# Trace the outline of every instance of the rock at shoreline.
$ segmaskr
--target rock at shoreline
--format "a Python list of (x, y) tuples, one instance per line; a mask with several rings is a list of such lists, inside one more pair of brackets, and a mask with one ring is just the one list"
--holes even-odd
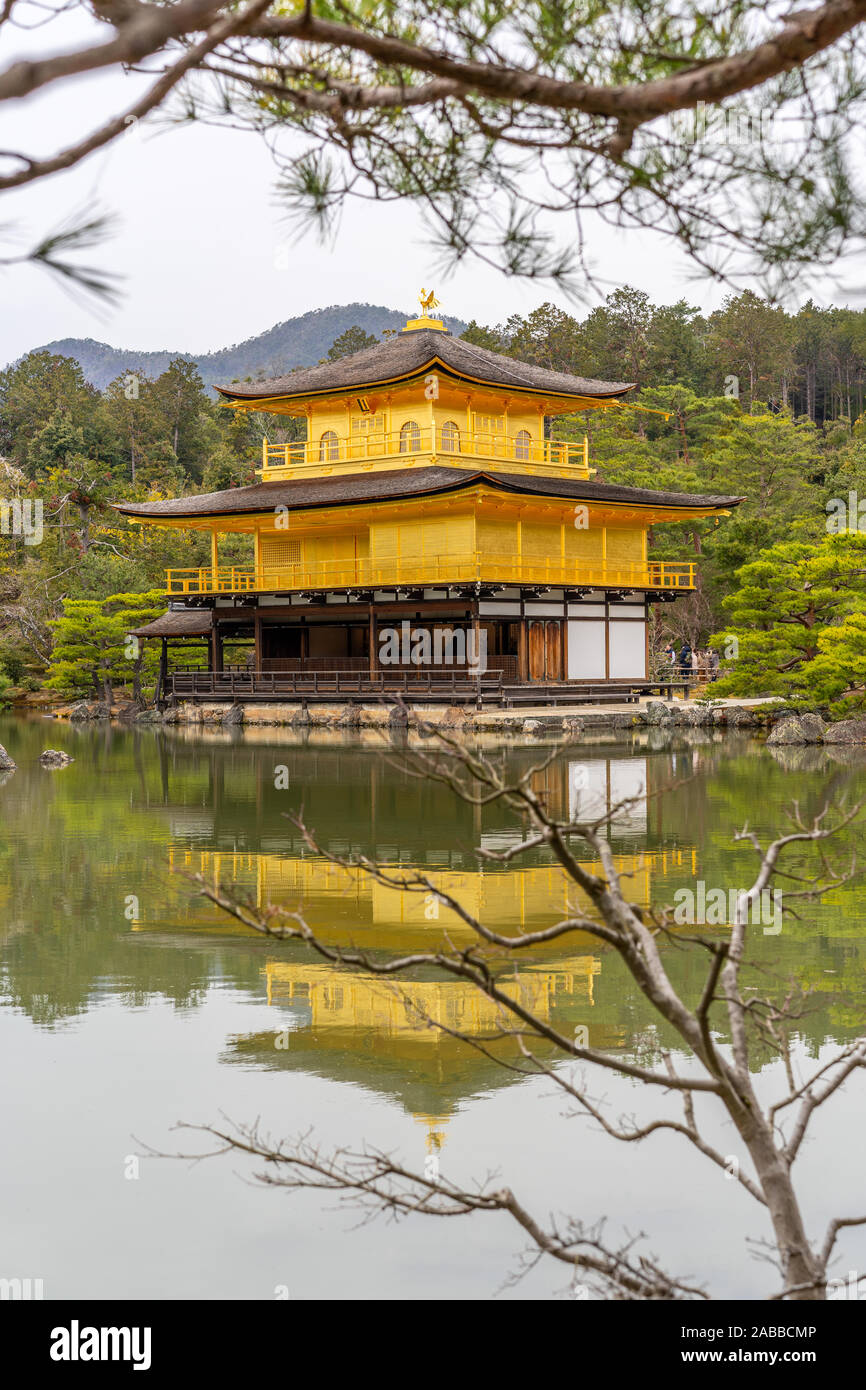
[(333, 727), (339, 729), (356, 729), (361, 727), (361, 710), (357, 705), (349, 704), (334, 721)]
[(47, 749), (40, 756), (39, 761), (41, 765), (47, 769), (54, 770), (65, 768), (75, 760), (63, 750)]
[(2, 745), (0, 745), (0, 771), (12, 771), (16, 769), (16, 764)]
[(745, 728), (754, 727), (757, 722), (756, 718), (752, 710), (735, 706), (727, 709), (727, 721), (728, 727), (735, 728)]
[(106, 702), (94, 702), (80, 701), (72, 707), (69, 713), (69, 719), (73, 722), (81, 722), (107, 719), (111, 718), (111, 708)]
[(828, 726), (823, 735), (823, 742), (830, 744), (866, 744), (866, 718), (844, 720)]
[(708, 705), (699, 705), (690, 709), (685, 712), (686, 721), (689, 726), (695, 728), (706, 728), (714, 726), (714, 711), (712, 706)]
[(444, 716), (438, 723), (437, 727), (446, 731), (453, 730), (465, 730), (471, 721), (466, 709), (460, 706), (449, 706)]
[(821, 743), (825, 736), (825, 723), (818, 715), (808, 713), (801, 715), (786, 715), (775, 724), (767, 740), (769, 746)]
[(525, 719), (522, 724), (522, 732), (526, 734), (536, 735), (544, 731), (544, 724), (540, 721), (536, 719)]
[(229, 708), (223, 717), (222, 721), (224, 726), (241, 725), (244, 723), (245, 712), (242, 704), (235, 702)]
[(657, 701), (649, 701), (644, 709), (644, 717), (647, 724), (654, 725), (671, 722), (672, 714), (668, 706), (661, 702)]

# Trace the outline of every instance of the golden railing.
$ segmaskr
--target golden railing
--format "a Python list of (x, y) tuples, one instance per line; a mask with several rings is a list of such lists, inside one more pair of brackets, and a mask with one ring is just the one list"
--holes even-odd
[(629, 563), (531, 558), (513, 556), (468, 558), (437, 556), (418, 558), (396, 557), (383, 560), (367, 558), (302, 563), (277, 567), (225, 566), (167, 570), (167, 592), (171, 595), (235, 594), (247, 592), (292, 592), (311, 589), (386, 588), (409, 585), (431, 587), (476, 582), (508, 585), (521, 583), (637, 589), (689, 590), (695, 587), (695, 563), (659, 561)]
[(580, 443), (548, 440), (523, 440), (499, 434), (458, 431), (438, 426), (417, 427), (411, 430), (401, 430), (365, 436), (339, 437), (277, 445), (263, 439), (261, 477), (263, 481), (275, 481), (308, 473), (320, 476), (351, 466), (360, 472), (384, 461), (405, 462), (422, 461), (432, 455), (457, 463), (464, 458), (521, 465), (529, 471), (549, 471), (560, 475), (570, 474), (583, 478), (590, 477), (587, 438)]

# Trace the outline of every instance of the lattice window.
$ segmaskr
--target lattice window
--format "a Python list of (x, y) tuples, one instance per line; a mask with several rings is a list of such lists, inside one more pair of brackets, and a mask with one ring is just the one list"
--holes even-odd
[(525, 430), (519, 430), (515, 437), (515, 458), (519, 460), (529, 460), (531, 457), (532, 440), (529, 432)]
[(300, 540), (295, 538), (263, 538), (261, 542), (261, 557), (263, 568), (268, 569), (276, 569), (287, 568), (300, 564), (302, 557)]

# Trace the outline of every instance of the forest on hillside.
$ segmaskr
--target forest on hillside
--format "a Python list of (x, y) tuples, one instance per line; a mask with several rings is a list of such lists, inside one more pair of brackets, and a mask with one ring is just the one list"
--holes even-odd
[[(684, 303), (655, 307), (641, 291), (625, 288), (580, 320), (549, 304), (495, 327), (470, 323), (463, 337), (501, 353), (579, 375), (637, 383), (632, 408), (588, 412), (552, 422), (556, 438), (589, 437), (591, 462), (600, 480), (679, 491), (743, 496), (743, 503), (726, 519), (657, 527), (650, 540), (657, 558), (700, 558), (700, 588), (690, 597), (660, 608), (655, 642), (684, 638), (701, 647), (713, 639), (728, 659), (724, 688), (739, 693), (779, 693), (796, 702), (859, 703), (866, 688), (866, 551), (858, 500), (866, 497), (866, 312), (808, 305), (790, 315), (749, 293), (732, 298), (706, 318)], [(137, 527), (116, 515), (110, 503), (231, 488), (253, 482), (263, 434), (278, 443), (299, 436), (301, 424), (261, 414), (235, 414), (212, 401), (193, 363), (177, 358), (156, 377), (124, 372), (101, 392), (88, 383), (79, 364), (67, 357), (36, 351), (0, 374), (0, 647), (0, 688), (75, 687), (76, 659), (86, 673), (99, 640), (114, 652), (132, 611), (160, 611), (164, 569), (209, 563), (209, 538), (194, 533)], [(40, 500), (44, 516), (42, 538), (10, 534), (10, 507)], [(327, 356), (342, 356), (377, 340), (355, 324), (336, 338)], [(224, 538), (225, 562), (246, 560), (246, 540)], [(77, 603), (79, 635), (69, 632), (69, 614)]]
[(581, 321), (548, 303), (523, 318), (513, 316), (500, 326), (470, 325), (462, 336), (480, 345), (534, 363), (599, 379), (634, 382), (638, 387), (683, 385), (698, 395), (738, 394), (746, 409), (758, 401), (820, 424), (843, 416), (853, 421), (864, 412), (866, 383), (866, 310), (817, 306), (810, 300), (794, 315), (750, 292), (728, 297), (721, 308), (705, 317), (683, 299), (672, 305), (654, 305), (646, 293), (626, 286), (613, 292)]

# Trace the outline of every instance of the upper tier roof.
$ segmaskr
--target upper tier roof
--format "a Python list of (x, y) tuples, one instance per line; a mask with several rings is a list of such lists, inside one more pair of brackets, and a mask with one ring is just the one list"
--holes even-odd
[(587, 480), (535, 476), (439, 466), (422, 468), (254, 484), (214, 493), (137, 504), (123, 503), (113, 504), (121, 514), (157, 521), (188, 517), (199, 518), (246, 515), (272, 511), (279, 506), (296, 509), (350, 505), (453, 492), (484, 483), (506, 492), (590, 502), (609, 502), (687, 510), (722, 510), (737, 505), (743, 497), (715, 495), (693, 495), (649, 490)]
[(575, 376), (524, 363), (467, 342), (441, 330), (423, 329), (403, 332), (379, 344), (326, 363), (272, 379), (245, 384), (232, 384), (215, 388), (226, 398), (239, 401), (309, 397), (360, 387), (369, 388), (415, 377), (434, 366), (460, 380), (561, 397), (587, 398), (600, 401), (617, 399), (633, 388), (634, 383), (607, 382)]

